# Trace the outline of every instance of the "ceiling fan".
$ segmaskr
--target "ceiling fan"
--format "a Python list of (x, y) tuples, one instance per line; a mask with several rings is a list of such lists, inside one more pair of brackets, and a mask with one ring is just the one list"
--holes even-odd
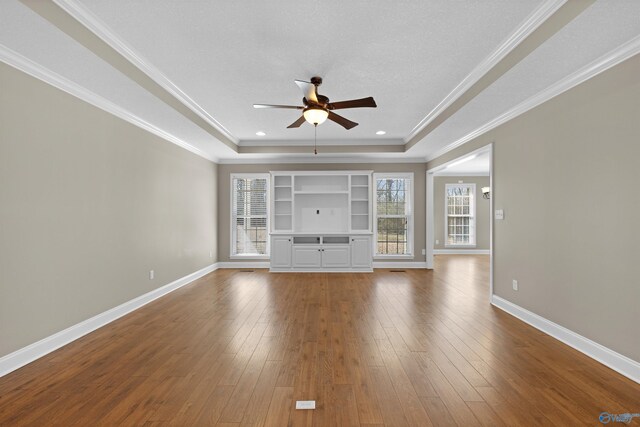
[(327, 119), (331, 120), (349, 130), (359, 124), (349, 120), (333, 112), (333, 110), (352, 108), (360, 108), (364, 107), (375, 108), (377, 106), (373, 97), (336, 102), (329, 102), (329, 98), (323, 95), (318, 94), (317, 88), (322, 84), (322, 77), (312, 77), (310, 82), (295, 80), (295, 82), (303, 92), (303, 106), (276, 105), (266, 104), (254, 104), (253, 108), (271, 108), (294, 109), (303, 110), (302, 116), (287, 128), (295, 128), (299, 127), (306, 121), (315, 126), (322, 123)]

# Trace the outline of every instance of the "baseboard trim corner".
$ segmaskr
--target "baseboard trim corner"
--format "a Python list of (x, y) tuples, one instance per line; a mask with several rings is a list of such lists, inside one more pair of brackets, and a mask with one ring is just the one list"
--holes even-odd
[(553, 337), (634, 381), (640, 384), (640, 363), (629, 358), (553, 322), (496, 295), (493, 295), (490, 302), (496, 307), (532, 326), (537, 329)]
[(174, 281), (90, 318), (4, 356), (0, 358), (0, 377), (8, 374), (96, 330), (124, 316), (161, 297), (194, 281), (219, 268), (218, 263), (214, 263), (202, 269)]

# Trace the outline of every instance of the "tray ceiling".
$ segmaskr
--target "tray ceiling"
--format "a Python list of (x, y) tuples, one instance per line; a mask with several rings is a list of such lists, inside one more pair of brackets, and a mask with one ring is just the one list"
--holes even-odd
[(632, 0), (568, 1), (503, 0), (454, 2), (447, 0), (391, 2), (298, 2), (228, 2), (153, 0), (58, 0), (45, 6), (31, 0), (4, 0), (0, 17), (0, 59), (26, 71), (35, 67), (61, 79), (88, 97), (93, 96), (187, 145), (206, 157), (228, 161), (313, 158), (308, 148), (313, 139), (313, 128), (306, 124), (298, 129), (285, 128), (300, 115), (295, 110), (255, 110), (252, 103), (300, 104), (302, 95), (292, 80), (321, 75), (325, 81), (318, 91), (336, 101), (373, 95), (378, 105), (376, 109), (343, 110), (340, 114), (361, 124), (349, 132), (330, 121), (318, 127), (319, 146), (327, 148), (318, 161), (332, 157), (416, 161), (432, 157), (524, 102), (626, 44), (633, 55), (640, 36), (640, 2)]

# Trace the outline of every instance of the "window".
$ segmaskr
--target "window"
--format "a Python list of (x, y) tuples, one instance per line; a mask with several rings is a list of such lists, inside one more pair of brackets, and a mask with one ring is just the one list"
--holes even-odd
[(374, 174), (376, 186), (375, 220), (375, 254), (379, 256), (411, 256), (413, 243), (413, 192), (412, 187), (413, 174)]
[(231, 174), (231, 181), (232, 188), (231, 195), (232, 200), (231, 229), (231, 256), (268, 256), (268, 195), (269, 179), (267, 174), (248, 175), (244, 174)]
[(445, 191), (445, 238), (446, 246), (475, 246), (475, 184), (446, 184)]

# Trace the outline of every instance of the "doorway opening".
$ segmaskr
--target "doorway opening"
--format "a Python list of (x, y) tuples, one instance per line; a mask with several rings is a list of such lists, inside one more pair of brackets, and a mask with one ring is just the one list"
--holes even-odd
[(426, 267), (432, 269), (436, 266), (435, 257), (441, 255), (489, 255), (489, 299), (493, 293), (493, 169), (492, 161), (493, 155), (493, 143), (451, 160), (426, 171)]

